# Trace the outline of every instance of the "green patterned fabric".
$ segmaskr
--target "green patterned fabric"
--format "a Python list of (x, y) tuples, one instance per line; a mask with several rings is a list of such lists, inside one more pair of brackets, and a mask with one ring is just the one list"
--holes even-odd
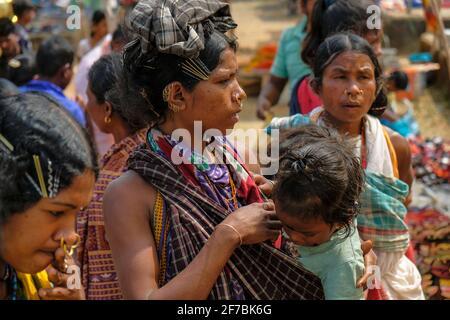
[(391, 178), (366, 170), (366, 184), (360, 199), (361, 207), (361, 211), (357, 219), (359, 233), (361, 238), (365, 240), (372, 240), (375, 248), (385, 251), (404, 251), (408, 247), (409, 241), (409, 236), (408, 227), (404, 220), (407, 210), (404, 203), (409, 191), (408, 185), (399, 179)]

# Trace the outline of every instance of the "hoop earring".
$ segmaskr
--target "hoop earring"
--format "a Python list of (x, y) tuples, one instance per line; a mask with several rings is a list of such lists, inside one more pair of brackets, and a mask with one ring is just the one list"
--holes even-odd
[(106, 124), (110, 124), (112, 120), (110, 116), (105, 116), (104, 121)]

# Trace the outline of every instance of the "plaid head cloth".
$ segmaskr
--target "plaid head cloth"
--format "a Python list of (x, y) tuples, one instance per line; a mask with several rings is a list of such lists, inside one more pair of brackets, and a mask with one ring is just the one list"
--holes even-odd
[[(130, 158), (128, 164), (129, 168), (137, 173), (160, 192), (168, 206), (170, 214), (172, 257), (169, 263), (174, 276), (183, 271), (198, 254), (207, 241), (217, 225), (229, 214), (224, 208), (210, 199), (202, 190), (187, 182), (185, 178), (169, 160), (145, 147), (141, 147), (136, 150)], [(252, 245), (244, 245), (236, 249), (226, 266), (231, 275), (224, 270), (219, 276), (210, 294), (209, 299), (227, 300), (233, 298), (233, 294), (230, 289), (230, 279), (237, 281), (244, 291), (246, 299), (271, 300), (303, 300), (324, 299), (323, 291), (320, 279), (299, 265), (294, 258), (290, 257), (266, 243)]]
[(136, 39), (128, 44), (124, 51), (133, 55), (133, 58), (139, 61), (148, 54), (160, 52), (159, 53), (173, 54), (185, 58), (197, 58), (200, 51), (204, 49), (205, 35), (215, 29), (223, 33), (229, 30), (237, 27), (231, 16), (228, 4), (215, 0), (141, 0), (137, 5), (130, 15), (127, 21), (127, 25), (137, 35)]

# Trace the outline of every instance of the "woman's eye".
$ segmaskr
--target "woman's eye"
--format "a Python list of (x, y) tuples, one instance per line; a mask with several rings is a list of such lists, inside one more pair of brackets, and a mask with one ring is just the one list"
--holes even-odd
[(64, 211), (49, 211), (49, 213), (55, 217), (59, 217), (63, 215), (64, 213)]

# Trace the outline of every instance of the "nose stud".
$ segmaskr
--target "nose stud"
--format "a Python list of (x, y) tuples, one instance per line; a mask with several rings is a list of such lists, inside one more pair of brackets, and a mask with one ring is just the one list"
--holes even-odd
[(360, 88), (356, 94), (356, 96), (354, 95), (346, 89), (345, 88), (344, 94), (348, 96), (350, 102), (355, 103), (359, 102), (358, 101), (358, 96), (362, 96), (364, 93), (365, 92), (361, 89)]

